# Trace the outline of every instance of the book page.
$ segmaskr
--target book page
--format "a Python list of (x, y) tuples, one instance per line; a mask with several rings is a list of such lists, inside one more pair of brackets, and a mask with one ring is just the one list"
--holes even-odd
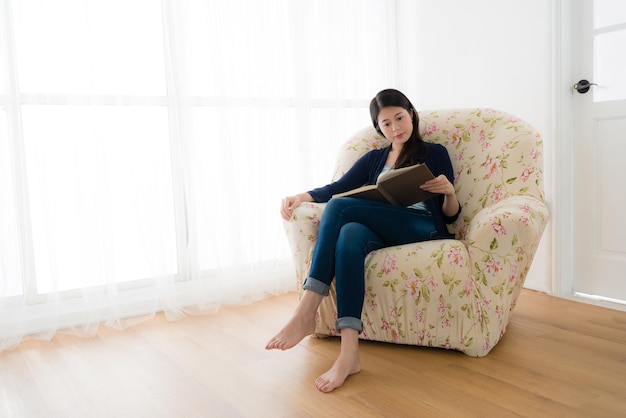
[(373, 200), (390, 203), (384, 196), (377, 188), (377, 185), (368, 185), (355, 189), (346, 192), (333, 195), (333, 198), (342, 197), (350, 197), (361, 198), (371, 200)]

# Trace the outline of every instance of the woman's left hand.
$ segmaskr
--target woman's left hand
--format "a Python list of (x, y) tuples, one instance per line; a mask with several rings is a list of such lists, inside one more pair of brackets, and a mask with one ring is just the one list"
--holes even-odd
[(420, 188), (427, 191), (437, 194), (441, 194), (444, 195), (442, 210), (445, 215), (450, 217), (458, 215), (460, 210), (460, 206), (455, 193), (454, 185), (449, 181), (445, 175), (441, 174), (435, 178), (424, 183)]
[(438, 194), (442, 194), (447, 196), (454, 195), (455, 191), (454, 186), (450, 182), (445, 175), (441, 174), (435, 178), (430, 180), (426, 182), (420, 186), (421, 189), (432, 193)]

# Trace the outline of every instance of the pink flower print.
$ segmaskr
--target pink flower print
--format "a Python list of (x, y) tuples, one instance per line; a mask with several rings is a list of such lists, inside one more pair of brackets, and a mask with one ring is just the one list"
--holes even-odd
[(539, 151), (537, 149), (533, 148), (530, 152), (530, 155), (533, 160), (537, 160), (539, 156)]
[(464, 260), (463, 256), (459, 248), (457, 247), (452, 247), (448, 252), (447, 257), (449, 261), (451, 266), (459, 266)]
[(385, 274), (389, 274), (392, 271), (397, 270), (397, 266), (396, 262), (397, 258), (395, 254), (389, 257), (386, 257), (383, 263), (382, 268)]
[(519, 206), (521, 207), (520, 208), (524, 213), (529, 214), (531, 209), (529, 204), (523, 204)]
[(531, 172), (532, 174), (532, 170), (528, 167), (524, 169), (521, 175), (523, 182), (526, 182), (530, 177)]
[(407, 282), (406, 284), (407, 286), (411, 295), (411, 296), (415, 298), (419, 293), (419, 282), (417, 279), (413, 279)]
[(454, 171), (454, 180), (455, 184), (458, 184), (459, 179), (461, 174), (462, 168), (460, 168)]
[(485, 263), (487, 271), (487, 272), (494, 276), (495, 276), (502, 270), (502, 266), (501, 263), (492, 259), (490, 259)]
[(478, 141), (481, 146), (481, 151), (484, 151), (491, 146), (491, 143), (489, 142), (487, 137), (484, 131), (481, 131), (479, 135), (479, 141)]
[(502, 187), (497, 187), (493, 189), (490, 196), (492, 202), (496, 203), (500, 201), (503, 197), (503, 192), (501, 188)]
[(430, 288), (430, 290), (435, 290), (435, 289), (437, 286), (437, 284), (433, 278), (430, 278), (427, 283)]
[(519, 219), (519, 220), (524, 226), (528, 227), (529, 225), (529, 217), (524, 215), (522, 215)]
[(441, 323), (441, 327), (444, 328), (450, 328), (451, 326), (451, 321), (447, 318), (445, 318)]
[[(468, 126), (468, 130), (469, 130), (473, 132), (477, 129), (478, 125), (474, 124), (476, 123), (472, 123)], [(481, 132), (482, 134), (482, 131)]]
[(378, 306), (377, 302), (373, 299), (370, 299), (369, 304), (370, 309), (375, 311)]
[(320, 219), (315, 215), (310, 218), (311, 222), (312, 225), (316, 226), (320, 224)]
[(367, 144), (369, 148), (374, 149), (376, 149), (385, 148), (383, 147), (387, 145), (386, 141), (381, 141), (381, 138), (377, 137), (376, 138), (370, 139)]
[(516, 117), (510, 117), (509, 122), (509, 123), (513, 123), (513, 124), (517, 123), (521, 121), (521, 119)]
[(464, 289), (465, 295), (468, 296), (472, 293), (474, 285), (474, 284), (473, 280), (469, 279), (471, 280), (467, 280)]
[(397, 318), (397, 311), (395, 307), (393, 308), (391, 308), (389, 313), (390, 317), (395, 318)]
[(483, 346), (483, 349), (486, 351), (488, 351), (490, 347), (490, 344), (487, 338), (485, 338)]
[(438, 131), (439, 130), (438, 126), (436, 122), (430, 122), (425, 125), (424, 131), (424, 135), (431, 135)]
[(510, 145), (508, 142), (504, 144), (501, 148), (502, 153), (506, 153), (506, 151), (508, 151), (510, 147)]
[(424, 316), (423, 311), (420, 310), (415, 312), (415, 318), (419, 324), (424, 322)]
[(391, 337), (393, 342), (397, 343), (401, 341), (401, 338), (399, 330), (397, 326), (395, 324), (391, 329)]
[(438, 299), (438, 312), (442, 315), (444, 315), (445, 314), (447, 309), (445, 303), (445, 299), (444, 301), (443, 295), (440, 295)]
[(511, 268), (510, 272), (509, 281), (511, 283), (515, 282), (517, 278), (517, 274), (518, 264), (516, 260), (512, 265)]
[(502, 226), (501, 221), (500, 219), (494, 219), (491, 225), (493, 230), (496, 234), (498, 236), (506, 235), (506, 231), (504, 227)]
[(452, 144), (456, 146), (460, 143), (462, 136), (462, 130), (458, 128), (454, 128), (450, 133), (448, 137), (450, 139)]
[(482, 165), (484, 167), (488, 169), (489, 171), (486, 177), (488, 179), (489, 179), (495, 174), (499, 171), (500, 165), (499, 161), (495, 160), (495, 161), (490, 157), (488, 157)]
[(384, 330), (388, 330), (390, 329), (390, 325), (388, 321), (384, 320), (382, 322), (382, 329)]
[(496, 306), (495, 311), (497, 318), (499, 323), (502, 323), (502, 308), (500, 306)]

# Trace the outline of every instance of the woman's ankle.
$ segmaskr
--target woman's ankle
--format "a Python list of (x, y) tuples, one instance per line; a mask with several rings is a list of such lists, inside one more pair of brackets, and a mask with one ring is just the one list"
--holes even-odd
[(324, 297), (324, 296), (313, 291), (309, 290), (305, 290), (296, 308), (296, 314), (308, 315), (312, 315), (314, 316), (316, 312)]

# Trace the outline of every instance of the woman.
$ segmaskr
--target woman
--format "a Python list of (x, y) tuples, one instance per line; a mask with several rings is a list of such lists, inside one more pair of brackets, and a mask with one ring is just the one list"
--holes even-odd
[[(360, 360), (358, 348), (358, 338), (363, 329), (361, 316), (364, 299), (364, 261), (369, 252), (386, 247), (427, 240), (453, 237), (445, 225), (456, 221), (461, 209), (453, 185), (453, 170), (447, 150), (441, 145), (424, 142), (419, 133), (419, 116), (408, 98), (397, 90), (390, 89), (379, 92), (369, 105), (372, 122), (377, 131), (392, 143), (386, 148), (370, 151), (363, 156), (337, 182), (283, 199), (281, 209), (282, 218), (289, 220), (294, 209), (303, 202), (329, 202), (324, 210), (308, 276), (303, 285), (304, 292), (292, 318), (266, 345), (266, 349), (289, 349), (315, 331), (315, 315), (323, 297), (327, 295), (333, 278), (336, 282), (338, 316), (336, 327), (341, 337), (340, 354), (333, 366), (314, 382), (319, 391), (329, 392), (342, 385), (347, 377), (360, 371)], [(390, 170), (416, 164), (425, 163), (436, 177), (419, 187), (438, 195), (425, 201), (406, 208), (369, 200), (346, 197), (331, 199), (332, 196), (367, 184), (375, 184), (378, 176)]]

